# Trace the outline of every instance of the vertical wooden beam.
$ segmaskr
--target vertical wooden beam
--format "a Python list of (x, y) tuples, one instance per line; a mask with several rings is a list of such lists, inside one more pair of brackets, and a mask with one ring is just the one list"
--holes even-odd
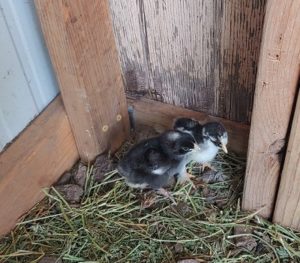
[(112, 29), (109, 12), (108, 0), (83, 0), (35, 0), (35, 4), (50, 55), (56, 74), (64, 103), (72, 128), (81, 158), (86, 161), (90, 161), (98, 154), (106, 150), (115, 150), (123, 141), (128, 134), (129, 125), (126, 100), (123, 87), (121, 72)]
[(300, 35), (300, 0), (269, 0), (266, 7), (266, 14), (263, 33), (257, 79), (249, 142), (247, 168), (244, 188), (243, 209), (248, 210), (255, 210), (265, 207), (261, 212), (261, 216), (270, 217), (273, 209), (278, 182), (281, 164), (280, 157), (280, 152), (284, 145), (295, 95), (299, 73)]
[(283, 225), (294, 228), (300, 230), (300, 163), (300, 98), (300, 94), (299, 94), (293, 121), (292, 128), (289, 140), (288, 147), (283, 170), (281, 177), (280, 185), (275, 208), (273, 220), (274, 222), (283, 224)]

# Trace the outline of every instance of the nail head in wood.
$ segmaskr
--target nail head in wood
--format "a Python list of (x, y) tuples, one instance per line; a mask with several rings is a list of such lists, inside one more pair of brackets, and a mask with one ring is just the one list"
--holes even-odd
[(109, 125), (104, 125), (102, 128), (103, 133), (104, 132), (107, 132), (109, 127), (107, 126)]
[(121, 121), (122, 117), (119, 113), (116, 118), (116, 119), (118, 122)]

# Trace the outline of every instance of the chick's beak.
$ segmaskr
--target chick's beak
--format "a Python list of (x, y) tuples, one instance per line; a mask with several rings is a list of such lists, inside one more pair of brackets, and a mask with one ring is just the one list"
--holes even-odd
[(227, 154), (228, 152), (226, 145), (223, 143), (221, 143), (222, 150)]

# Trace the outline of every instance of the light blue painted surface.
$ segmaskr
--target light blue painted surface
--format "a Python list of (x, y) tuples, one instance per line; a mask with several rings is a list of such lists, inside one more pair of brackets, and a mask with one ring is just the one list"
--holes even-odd
[(34, 117), (40, 113), (58, 93), (57, 85), (42, 35), (34, 7), (33, 0), (0, 0), (0, 99), (0, 150), (20, 133)]

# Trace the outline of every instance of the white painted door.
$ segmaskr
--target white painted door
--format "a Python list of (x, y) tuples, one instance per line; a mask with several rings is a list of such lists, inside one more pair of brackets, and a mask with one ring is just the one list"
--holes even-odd
[(56, 82), (35, 11), (33, 0), (0, 0), (0, 150), (20, 133), (34, 117), (42, 111), (45, 107), (58, 93), (57, 83)]

